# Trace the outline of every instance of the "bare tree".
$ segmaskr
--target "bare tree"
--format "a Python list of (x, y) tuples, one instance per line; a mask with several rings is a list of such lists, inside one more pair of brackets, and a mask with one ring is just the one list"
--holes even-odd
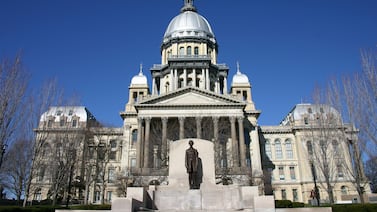
[(350, 127), (346, 136), (347, 144), (350, 149), (352, 166), (346, 168), (348, 172), (352, 177), (354, 185), (359, 195), (361, 202), (364, 202), (364, 198), (365, 188), (367, 181), (362, 163), (363, 153), (372, 159), (376, 153), (377, 141), (377, 112), (377, 71), (376, 67), (377, 57), (377, 52), (374, 50), (361, 50), (361, 56), (362, 72), (355, 73), (353, 76), (345, 75), (340, 80), (332, 79), (327, 87), (327, 102), (335, 107), (339, 111), (342, 113), (342, 117), (350, 123)]
[(2, 178), (5, 182), (4, 184), (7, 189), (13, 193), (16, 197), (17, 201), (20, 201), (24, 193), (26, 185), (30, 172), (31, 165), (30, 161), (32, 154), (32, 148), (29, 146), (30, 142), (28, 141), (19, 139), (14, 142), (10, 147), (8, 152), (5, 158), (5, 164), (3, 167), (4, 172)]
[(7, 148), (15, 138), (14, 137), (16, 131), (20, 123), (22, 123), (23, 114), (23, 103), (25, 99), (26, 90), (29, 77), (27, 73), (22, 65), (21, 59), (21, 55), (17, 54), (14, 60), (7, 59), (3, 59), (0, 63), (0, 89), (1, 93), (0, 98), (0, 169), (1, 167), (3, 158)]
[(122, 145), (118, 139), (121, 134), (121, 130), (118, 128), (104, 127), (101, 123), (97, 122), (91, 124), (86, 130), (86, 138), (83, 144), (84, 149), (83, 152), (83, 159), (84, 169), (83, 178), (85, 190), (84, 204), (89, 204), (89, 200), (90, 192), (93, 192), (93, 197), (100, 199), (102, 205), (105, 203), (105, 192), (109, 183), (116, 183), (117, 179), (116, 167), (109, 166), (114, 162), (119, 162), (119, 154), (118, 153)]
[(30, 145), (32, 149), (31, 167), (29, 177), (27, 183), (26, 182), (25, 195), (23, 206), (25, 207), (29, 199), (30, 193), (34, 193), (38, 187), (33, 187), (32, 184), (33, 179), (39, 174), (45, 170), (41, 163), (44, 149), (46, 143), (49, 136), (49, 131), (45, 131), (48, 127), (48, 125), (43, 123), (39, 125), (42, 114), (48, 110), (50, 106), (54, 105), (58, 105), (62, 104), (63, 100), (63, 90), (58, 87), (57, 81), (54, 79), (48, 81), (42, 85), (40, 89), (38, 89), (31, 93), (24, 108), (28, 115), (24, 123), (25, 129), (29, 131), (26, 133), (27, 139), (31, 141)]
[(44, 157), (49, 161), (46, 164), (49, 168), (48, 172), (52, 180), (52, 184), (50, 190), (51, 195), (53, 200), (53, 205), (57, 204), (58, 199), (66, 200), (67, 205), (68, 204), (71, 196), (72, 181), (74, 173), (80, 161), (80, 156), (82, 152), (82, 147), (83, 141), (85, 137), (80, 131), (73, 130), (68, 128), (62, 131), (54, 136), (54, 140), (51, 140), (50, 144), (51, 144), (53, 153), (48, 157)]
[(366, 169), (366, 175), (370, 181), (371, 189), (372, 193), (377, 193), (377, 157), (375, 157), (367, 160), (365, 165)]
[[(334, 151), (333, 147), (335, 139), (339, 139), (339, 133), (337, 132), (338, 128), (335, 126), (331, 126), (332, 121), (328, 120), (323, 114), (317, 113), (310, 122), (311, 122), (305, 136), (307, 140), (308, 151), (309, 157), (309, 162), (312, 168), (312, 173), (314, 182), (320, 184), (325, 188), (329, 198), (329, 203), (334, 203), (334, 199), (333, 188), (337, 181), (338, 176), (337, 175), (338, 171), (337, 170), (339, 163), (341, 162), (337, 151)], [(313, 188), (316, 190), (318, 188)]]

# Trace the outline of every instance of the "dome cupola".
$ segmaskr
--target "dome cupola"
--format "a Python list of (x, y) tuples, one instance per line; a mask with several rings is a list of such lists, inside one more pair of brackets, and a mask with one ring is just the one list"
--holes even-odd
[(140, 69), (139, 74), (134, 76), (131, 81), (131, 86), (138, 85), (145, 85), (149, 84), (147, 82), (147, 77), (143, 74), (142, 69), (142, 64), (140, 64)]
[(211, 27), (208, 21), (202, 16), (198, 14), (196, 9), (193, 4), (193, 0), (185, 0), (185, 3), (181, 10), (181, 13), (172, 19), (169, 24), (164, 34), (163, 43), (167, 43), (173, 39), (182, 38), (200, 38), (204, 39), (209, 40), (214, 43), (216, 43), (215, 37)]
[(248, 77), (244, 74), (242, 74), (240, 70), (239, 64), (237, 61), (237, 72), (233, 77), (232, 81), (232, 85), (237, 84), (250, 84)]

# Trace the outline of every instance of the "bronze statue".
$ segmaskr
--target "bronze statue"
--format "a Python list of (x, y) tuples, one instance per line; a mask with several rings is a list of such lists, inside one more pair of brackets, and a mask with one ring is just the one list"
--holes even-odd
[(190, 147), (186, 150), (185, 160), (185, 164), (187, 171), (187, 172), (189, 175), (189, 181), (190, 189), (198, 189), (199, 187), (199, 185), (197, 181), (198, 165), (198, 159), (199, 161), (198, 155), (198, 151), (194, 148), (193, 147), (193, 141), (189, 139), (189, 143)]

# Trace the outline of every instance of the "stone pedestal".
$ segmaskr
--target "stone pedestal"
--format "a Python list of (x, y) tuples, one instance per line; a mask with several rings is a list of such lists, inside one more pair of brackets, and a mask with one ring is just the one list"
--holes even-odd
[[(234, 211), (238, 210), (251, 211), (275, 211), (274, 204), (274, 198), (271, 196), (259, 196), (257, 186), (220, 185), (216, 185), (215, 180), (215, 171), (214, 148), (213, 142), (199, 139), (192, 139), (194, 143), (193, 147), (197, 150), (200, 158), (198, 170), (200, 181), (200, 189), (189, 190), (188, 176), (185, 165), (185, 151), (190, 147), (188, 143), (190, 139), (184, 139), (177, 141), (171, 142), (169, 147), (169, 166), (168, 185), (150, 186), (146, 191), (139, 188), (128, 188), (127, 201), (124, 199), (124, 206), (131, 208), (133, 210), (138, 207), (144, 207), (152, 210), (161, 211), (214, 211), (218, 212), (223, 211)], [(114, 211), (120, 208), (120, 203), (115, 202)], [(123, 210), (130, 211), (124, 207)], [(139, 204), (141, 200), (142, 204)]]

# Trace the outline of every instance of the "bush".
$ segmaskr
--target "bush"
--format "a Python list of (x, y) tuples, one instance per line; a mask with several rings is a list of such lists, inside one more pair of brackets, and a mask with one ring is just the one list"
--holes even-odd
[(332, 211), (335, 212), (350, 212), (348, 211), (357, 212), (372, 212), (377, 211), (377, 204), (344, 204), (340, 205), (332, 205)]
[(3, 206), (1, 207), (0, 208), (0, 212), (55, 212), (55, 209), (59, 209), (63, 207), (55, 206), (56, 207), (50, 206), (30, 206), (23, 208), (25, 207), (19, 206)]
[(288, 200), (275, 200), (275, 208), (292, 208), (293, 206), (292, 201)]
[(295, 208), (300, 208), (305, 207), (305, 204), (301, 202), (292, 202), (292, 207)]
[(106, 204), (102, 205), (81, 205), (71, 206), (69, 207), (73, 210), (111, 210), (111, 205), (109, 204)]

